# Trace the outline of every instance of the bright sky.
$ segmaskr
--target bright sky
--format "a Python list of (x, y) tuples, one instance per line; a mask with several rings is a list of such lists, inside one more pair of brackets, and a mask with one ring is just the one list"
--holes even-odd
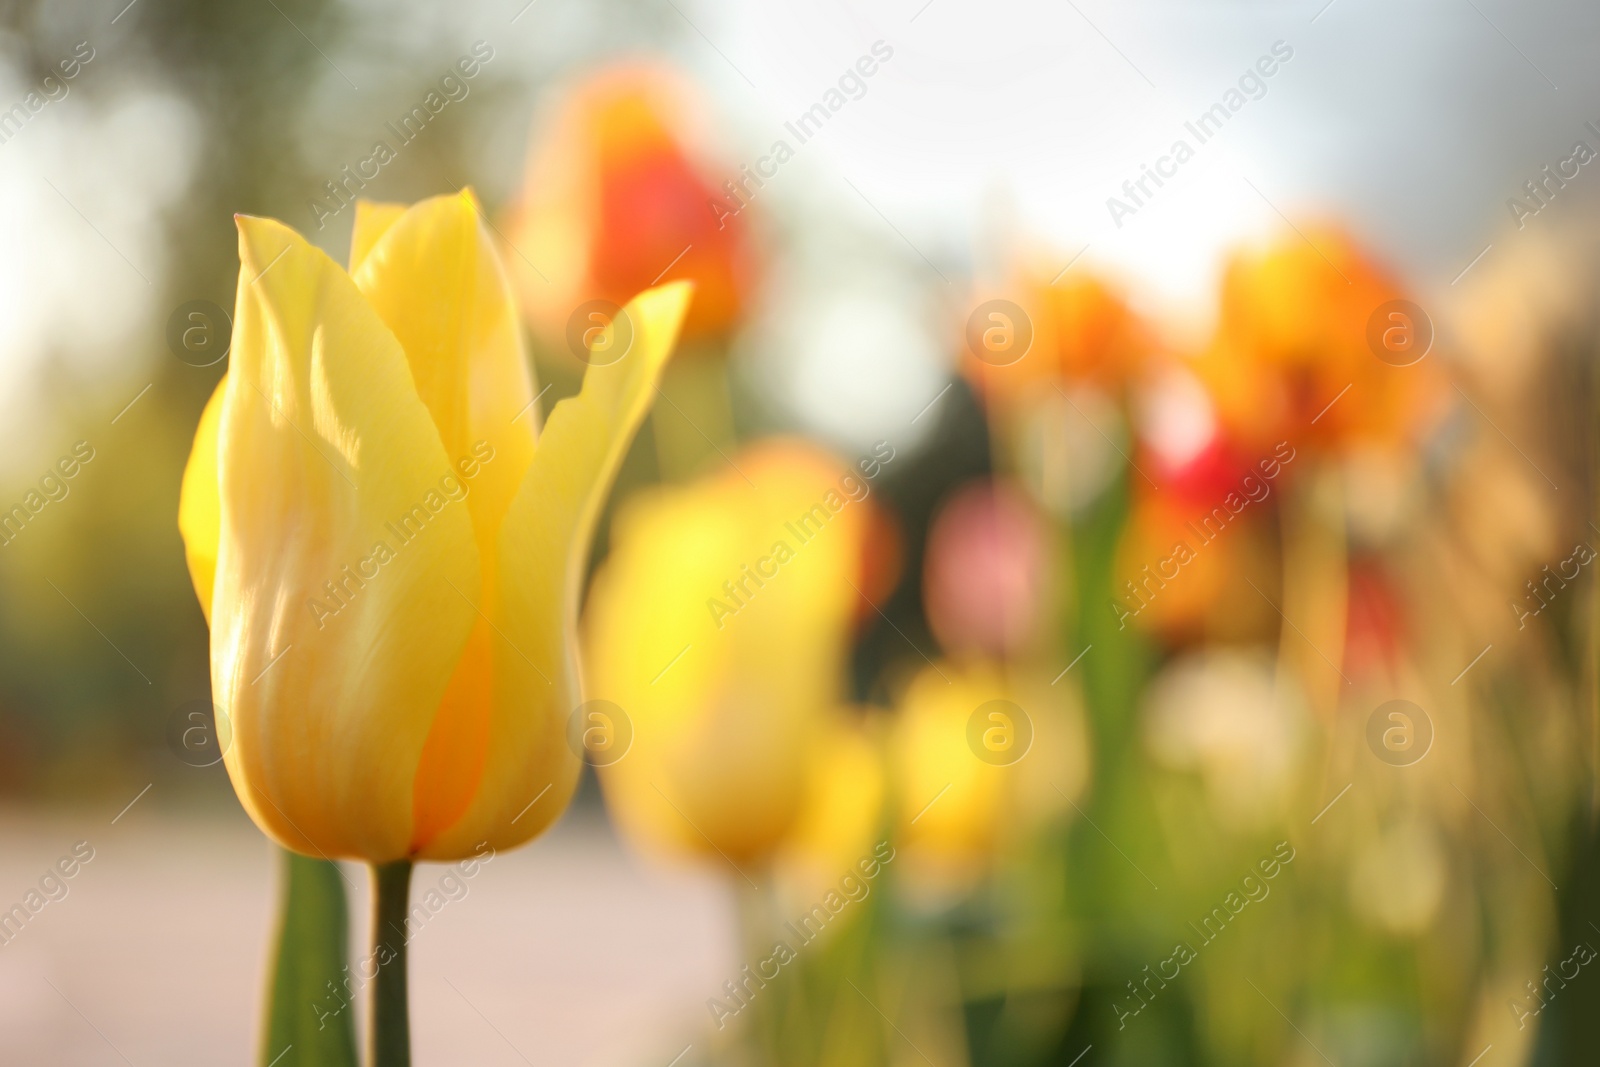
[[(1221, 252), (1236, 242), (1333, 213), (1408, 273), (1423, 294), (1442, 292), (1475, 258), (1501, 255), (1518, 237), (1505, 203), (1542, 165), (1566, 158), (1579, 137), (1600, 148), (1585, 120), (1600, 122), (1600, 71), (1586, 51), (1600, 29), (1600, 11), (1573, 0), (1527, 5), (1505, 0), (1298, 0), (1291, 2), (940, 0), (779, 5), (697, 0), (638, 5), (639, 18), (617, 27), (619, 5), (467, 0), (445, 5), (346, 0), (347, 33), (324, 51), (328, 65), (306, 108), (302, 147), (310, 159), (353, 159), (423, 76), (481, 38), (494, 43), (498, 97), (482, 85), (461, 112), (477, 180), (504, 195), (519, 175), (527, 118), (549, 102), (530, 87), (557, 72), (637, 51), (638, 41), (658, 42), (699, 81), (727, 130), (730, 176), (784, 137), (797, 151), (761, 193), (781, 223), (788, 291), (754, 335), (780, 364), (762, 367), (768, 386), (819, 431), (863, 441), (905, 422), (943, 378), (945, 318), (964, 315), (969, 279), (992, 277), (1012, 247), (1044, 248), (1064, 266), (1115, 272), (1177, 330), (1203, 331)], [(0, 150), (0, 461), (32, 467), (59, 433), (40, 401), (47, 376), (87, 409), (140, 389), (166, 311), (164, 214), (180, 210), (184, 191), (197, 180), (203, 135), (189, 106), (113, 33), (77, 81), (105, 83), (49, 104)], [(802, 145), (786, 130), (881, 41), (878, 68), (815, 136)], [(1184, 127), (1226, 96), (1275, 46), (1292, 54), (1204, 145)], [(1565, 235), (1587, 226), (1599, 182), (1586, 173), (1529, 226)], [(1117, 226), (1106, 202), (1156, 164), (1176, 172)], [(0, 109), (30, 91), (21, 42), (0, 36)], [(1175, 169), (1161, 160), (1182, 137), (1196, 153)]]

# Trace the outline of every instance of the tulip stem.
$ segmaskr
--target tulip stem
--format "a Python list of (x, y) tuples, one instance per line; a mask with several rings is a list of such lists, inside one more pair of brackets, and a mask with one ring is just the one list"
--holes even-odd
[(372, 958), (377, 967), (370, 1020), (368, 1064), (372, 1067), (411, 1067), (407, 981), (407, 919), (412, 861), (406, 859), (372, 866), (373, 905)]

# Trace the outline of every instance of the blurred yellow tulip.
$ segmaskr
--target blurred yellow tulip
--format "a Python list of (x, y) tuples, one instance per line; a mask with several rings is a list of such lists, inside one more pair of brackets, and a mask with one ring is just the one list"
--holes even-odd
[(613, 817), (631, 838), (666, 851), (724, 857), (733, 863), (766, 862), (798, 821), (813, 777), (817, 750), (839, 700), (868, 524), (870, 484), (817, 447), (794, 441), (771, 441), (737, 454), (729, 467), (687, 486), (659, 489), (632, 499), (615, 520), (611, 554), (595, 579), (584, 621), (590, 690), (622, 708), (633, 724), (632, 750), (600, 770)]
[(198, 597), (211, 625), (212, 676), (227, 769), (244, 807), (267, 835), (299, 853), (373, 861), (464, 858), (482, 843), (506, 849), (534, 837), (565, 808), (580, 766), (563, 739), (567, 714), (581, 699), (573, 630), (576, 596), (596, 515), (674, 342), (691, 290), (681, 282), (643, 293), (628, 306), (632, 343), (624, 358), (589, 367), (581, 394), (557, 404), (541, 434), (529, 409), (535, 398), (508, 283), (470, 192), (404, 205), (358, 204), (349, 273), (279, 221), (239, 216), (241, 267), (229, 371), (204, 411), (183, 482), (179, 520)]
[(984, 875), (1004, 848), (1071, 803), (1088, 780), (1087, 743), (1081, 714), (1070, 689), (1057, 688), (1026, 675), (1014, 675), (992, 661), (931, 664), (913, 678), (900, 703), (897, 722), (889, 741), (889, 766), (896, 793), (896, 841), (904, 851), (905, 886), (934, 900), (965, 889)]
[(863, 721), (858, 713), (832, 715), (820, 729), (800, 810), (774, 861), (780, 898), (801, 911), (824, 893), (846, 872), (850, 872), (888, 834), (883, 820), (886, 785), (881, 746), (870, 718)]

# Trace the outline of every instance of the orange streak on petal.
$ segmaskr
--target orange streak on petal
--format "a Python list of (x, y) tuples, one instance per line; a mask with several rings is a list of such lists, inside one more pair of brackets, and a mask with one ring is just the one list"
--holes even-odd
[(493, 695), (493, 635), (487, 621), (480, 615), (449, 683), (425, 743), (414, 784), (412, 853), (417, 852), (465, 813), (480, 784), (486, 762)]

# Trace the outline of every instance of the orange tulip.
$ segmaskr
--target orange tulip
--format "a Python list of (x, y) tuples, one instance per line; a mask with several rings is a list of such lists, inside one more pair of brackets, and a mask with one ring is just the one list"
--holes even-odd
[[(1086, 273), (1072, 273), (1052, 284), (1041, 274), (1027, 275), (1009, 290), (996, 293), (996, 297), (1014, 302), (1026, 319), (1012, 324), (979, 311), (977, 323), (969, 322), (963, 364), (970, 380), (993, 401), (1004, 405), (1023, 401), (1058, 382), (1091, 383), (1115, 392), (1137, 375), (1156, 346), (1149, 330), (1112, 284)], [(985, 331), (992, 325), (1003, 331), (992, 336), (1002, 343), (1009, 341), (1005, 328), (1032, 332), (1026, 352), (1013, 360), (1013, 353), (990, 351), (984, 342)]]
[[(1332, 228), (1314, 228), (1303, 238), (1294, 234), (1263, 252), (1238, 254), (1225, 271), (1219, 325), (1212, 345), (1195, 366), (1208, 385), (1224, 425), (1253, 452), (1283, 440), (1339, 448), (1357, 442), (1392, 447), (1408, 439), (1426, 418), (1436, 386), (1435, 366), (1418, 352), (1416, 365), (1399, 366), (1378, 357), (1369, 339), (1369, 325), (1376, 315), (1388, 325), (1382, 306), (1407, 296), (1397, 280), (1360, 250), (1346, 234)], [(1419, 340), (1432, 331), (1424, 322), (1409, 323)]]
[(668, 279), (693, 279), (697, 296), (683, 327), (686, 338), (717, 336), (731, 327), (747, 303), (750, 278), (745, 215), (730, 215), (716, 206), (724, 198), (720, 183), (698, 145), (692, 119), (701, 110), (677, 78), (658, 68), (628, 65), (605, 71), (577, 86), (546, 136), (536, 145), (528, 165), (524, 191), (509, 220), (506, 234), (519, 253), (507, 257), (532, 326), (550, 336), (560, 336), (576, 308), (592, 299), (620, 305), (640, 291)]

